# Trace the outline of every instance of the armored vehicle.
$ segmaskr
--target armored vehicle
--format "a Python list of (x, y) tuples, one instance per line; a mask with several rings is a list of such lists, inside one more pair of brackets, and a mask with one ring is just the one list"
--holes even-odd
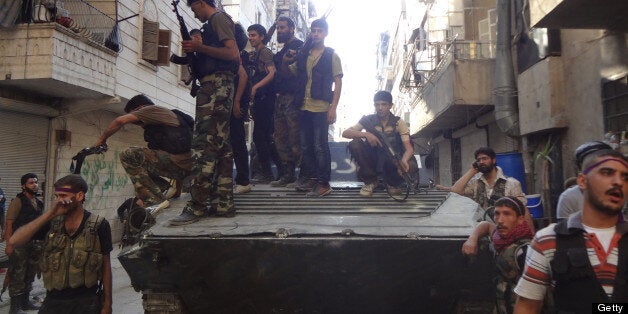
[(461, 246), (484, 213), (473, 200), (451, 193), (429, 190), (414, 193), (404, 202), (394, 202), (385, 192), (375, 193), (372, 198), (359, 197), (357, 190), (342, 182), (333, 182), (334, 193), (322, 198), (306, 198), (304, 194), (286, 189), (257, 185), (250, 194), (236, 195), (237, 215), (233, 218), (208, 218), (186, 226), (170, 227), (167, 221), (178, 214), (189, 196), (185, 195), (157, 216), (151, 227), (138, 233), (137, 237), (123, 248), (118, 258), (130, 277), (133, 286), (143, 293), (143, 305), (146, 313), (478, 313), (486, 313), (494, 294), (493, 268), (489, 254), (485, 249), (472, 261), (461, 255)]

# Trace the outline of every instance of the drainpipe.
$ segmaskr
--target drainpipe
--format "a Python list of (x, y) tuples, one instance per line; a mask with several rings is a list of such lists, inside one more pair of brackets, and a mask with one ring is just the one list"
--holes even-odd
[(496, 46), (495, 69), (493, 94), (494, 110), (496, 122), (500, 130), (510, 136), (518, 136), (520, 132), (519, 128), (518, 105), (517, 93), (515, 80), (511, 50), (511, 0), (497, 0), (497, 23)]

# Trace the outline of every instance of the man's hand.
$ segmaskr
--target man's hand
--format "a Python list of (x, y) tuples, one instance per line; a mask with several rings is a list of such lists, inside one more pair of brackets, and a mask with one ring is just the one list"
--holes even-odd
[(53, 218), (59, 216), (67, 214), (68, 210), (68, 205), (72, 204), (74, 201), (71, 199), (58, 199), (50, 211)]
[(471, 255), (476, 255), (478, 250), (477, 240), (469, 239), (463, 244), (462, 248), (462, 252), (463, 254), (468, 256)]
[(233, 115), (234, 117), (239, 119), (242, 118), (243, 114), (241, 110), (241, 108), (240, 101), (234, 101), (233, 111)]
[(11, 256), (14, 250), (14, 249), (12, 245), (11, 246), (8, 242), (6, 243), (5, 252), (7, 256)]
[(400, 162), (400, 165), (403, 171), (404, 172), (408, 172), (410, 168), (410, 167), (407, 160), (402, 158)]
[(185, 40), (183, 41), (182, 42), (182, 48), (185, 53), (194, 52), (198, 51), (203, 44), (202, 43), (195, 40)]
[(334, 124), (336, 121), (336, 110), (330, 108), (328, 111), (327, 116), (327, 120), (328, 124)]
[(370, 132), (367, 131), (363, 133), (365, 133), (365, 137), (367, 141), (370, 145), (371, 146), (375, 147), (379, 146), (381, 147), (382, 145), (378, 138)]

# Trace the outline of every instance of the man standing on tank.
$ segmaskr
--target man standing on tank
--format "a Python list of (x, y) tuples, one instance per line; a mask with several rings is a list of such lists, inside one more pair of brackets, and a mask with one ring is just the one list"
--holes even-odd
[(340, 59), (334, 49), (325, 46), (325, 39), (328, 34), (328, 25), (325, 19), (317, 19), (311, 23), (309, 38), (299, 53), (295, 56), (284, 55), (282, 65), (285, 69), (286, 65), (290, 63), (289, 70), (296, 75), (299, 86), (295, 100), (301, 111), (300, 123), (301, 151), (303, 159), (301, 170), (306, 172), (310, 177), (308, 181), (298, 184), (295, 188), (300, 191), (310, 191), (305, 196), (312, 197), (322, 197), (331, 193), (332, 189), (329, 183), (331, 174), (331, 159), (328, 138), (329, 125), (336, 122), (336, 112), (341, 93), (343, 72)]
[(232, 19), (226, 13), (217, 11), (215, 0), (188, 0), (187, 2), (197, 19), (204, 23), (201, 30), (203, 39), (202, 43), (192, 40), (183, 41), (182, 46), (185, 53), (196, 52), (199, 61), (195, 69), (199, 74), (201, 86), (196, 97), (196, 112), (194, 132), (192, 140), (192, 156), (194, 161), (190, 191), (191, 197), (180, 215), (170, 220), (170, 225), (182, 225), (195, 222), (202, 218), (210, 215), (224, 217), (233, 217), (235, 213), (233, 198), (233, 184), (232, 171), (233, 155), (229, 142), (230, 118), (234, 97), (234, 78), (239, 66), (239, 54), (234, 35), (235, 25)]
[[(274, 86), (277, 95), (276, 97), (274, 115), (274, 137), (275, 145), (282, 163), (282, 167), (285, 171), (284, 175), (277, 180), (270, 183), (271, 186), (280, 187), (293, 183), (296, 179), (295, 172), (295, 167), (300, 163), (301, 157), (299, 123), (300, 109), (295, 102), (295, 95), (298, 85), (295, 77), (292, 73), (283, 71), (278, 71), (275, 76)], [(303, 42), (294, 36), (295, 26), (294, 21), (288, 17), (283, 16), (278, 18), (276, 23), (277, 41), (284, 45), (282, 49), (274, 55), (274, 62), (278, 68), (282, 67), (283, 57), (285, 55), (294, 56), (303, 46)], [(304, 176), (302, 172), (300, 176)]]

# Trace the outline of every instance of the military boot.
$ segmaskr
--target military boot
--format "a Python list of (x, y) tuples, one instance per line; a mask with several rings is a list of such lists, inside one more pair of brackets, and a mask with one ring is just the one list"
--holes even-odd
[(295, 171), (294, 164), (287, 163), (282, 167), (284, 170), (284, 175), (280, 177), (279, 178), (278, 180), (270, 182), (271, 187), (284, 187), (288, 184), (292, 183), (296, 180), (295, 175)]
[(39, 310), (40, 308), (40, 306), (34, 303), (30, 300), (30, 293), (26, 293), (22, 295), (22, 307), (21, 305), (22, 310), (30, 311), (35, 310)]
[(9, 314), (24, 314), (28, 313), (26, 312), (22, 309), (22, 297), (23, 295), (19, 294), (21, 295), (16, 295), (11, 297), (11, 303), (9, 311)]

